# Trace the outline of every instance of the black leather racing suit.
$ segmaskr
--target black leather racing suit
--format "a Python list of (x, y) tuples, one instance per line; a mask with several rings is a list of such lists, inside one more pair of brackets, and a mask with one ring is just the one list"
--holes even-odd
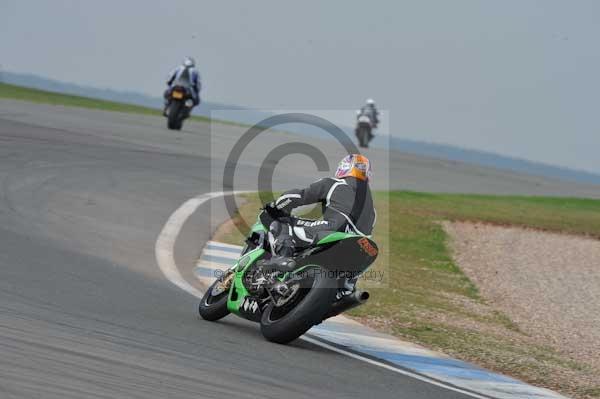
[(321, 203), (323, 216), (321, 220), (313, 220), (294, 217), (289, 218), (291, 224), (287, 225), (275, 222), (270, 226), (270, 231), (276, 239), (275, 251), (279, 254), (285, 256), (291, 256), (294, 248), (311, 246), (324, 232), (337, 231), (350, 232), (365, 235), (371, 235), (376, 219), (376, 215), (370, 190), (367, 182), (351, 177), (341, 179), (324, 178), (313, 183), (305, 189), (296, 189), (285, 192), (272, 204), (282, 215), (289, 216), (294, 208), (310, 204)]

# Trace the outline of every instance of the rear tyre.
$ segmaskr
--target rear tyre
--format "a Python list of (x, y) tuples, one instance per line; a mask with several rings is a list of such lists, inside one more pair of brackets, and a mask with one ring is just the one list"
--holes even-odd
[(304, 281), (300, 288), (287, 306), (276, 306), (273, 302), (268, 305), (263, 312), (260, 324), (263, 336), (269, 341), (281, 344), (286, 344), (298, 338), (313, 326), (320, 323), (329, 310), (337, 292), (336, 280), (328, 276), (327, 270), (315, 266), (314, 273), (305, 273), (310, 276)]
[(226, 316), (230, 313), (227, 307), (227, 304), (229, 291), (228, 289), (217, 295), (213, 295), (213, 288), (222, 281), (217, 280), (208, 288), (201, 300), (199, 307), (199, 315), (205, 320), (212, 321), (216, 321)]
[(167, 125), (169, 130), (180, 130), (182, 127), (181, 115), (183, 105), (185, 105), (180, 101), (173, 101), (170, 106), (169, 109)]

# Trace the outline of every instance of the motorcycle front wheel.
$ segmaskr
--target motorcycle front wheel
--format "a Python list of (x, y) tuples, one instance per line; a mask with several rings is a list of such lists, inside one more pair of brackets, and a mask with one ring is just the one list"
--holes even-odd
[(218, 279), (208, 288), (201, 300), (199, 307), (199, 315), (205, 320), (212, 321), (216, 321), (226, 316), (230, 313), (227, 306), (229, 287), (222, 288), (218, 286), (223, 283), (224, 279)]
[(327, 270), (316, 266), (308, 272), (305, 270), (299, 287), (293, 295), (283, 304), (272, 302), (264, 309), (261, 319), (261, 332), (266, 339), (274, 343), (286, 344), (298, 338), (313, 326), (321, 322), (333, 303), (337, 290), (337, 284), (335, 279), (329, 276)]
[(368, 148), (369, 138), (369, 130), (366, 128), (361, 128), (359, 132), (359, 143), (360, 147), (367, 148)]

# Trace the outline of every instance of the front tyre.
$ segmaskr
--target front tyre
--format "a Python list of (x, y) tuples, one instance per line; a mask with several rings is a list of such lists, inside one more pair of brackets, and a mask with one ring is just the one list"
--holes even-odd
[(208, 288), (201, 300), (199, 307), (199, 315), (205, 320), (212, 321), (216, 321), (226, 316), (230, 313), (227, 306), (229, 289), (220, 289), (219, 284), (223, 284), (223, 279), (218, 279)]
[(303, 272), (307, 276), (294, 296), (286, 304), (277, 306), (273, 301), (264, 309), (260, 323), (263, 336), (269, 341), (281, 344), (286, 344), (298, 338), (315, 325), (321, 322), (333, 303), (337, 290), (336, 280), (328, 276), (327, 270), (315, 266), (309, 273)]

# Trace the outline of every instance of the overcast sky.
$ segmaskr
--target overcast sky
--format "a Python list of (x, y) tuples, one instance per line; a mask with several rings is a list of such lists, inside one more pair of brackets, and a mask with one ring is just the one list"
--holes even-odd
[(381, 108), (388, 110), (391, 134), (411, 139), (451, 144), (587, 170), (600, 173), (600, 1), (464, 0), (363, 2), (341, 1), (243, 1), (65, 0), (0, 0), (0, 63), (6, 70), (31, 73), (80, 84), (137, 91), (156, 96), (161, 94), (166, 73), (187, 54), (195, 56), (205, 84), (203, 96), (206, 100), (258, 108), (313, 109), (355, 109), (368, 97), (373, 97)]

